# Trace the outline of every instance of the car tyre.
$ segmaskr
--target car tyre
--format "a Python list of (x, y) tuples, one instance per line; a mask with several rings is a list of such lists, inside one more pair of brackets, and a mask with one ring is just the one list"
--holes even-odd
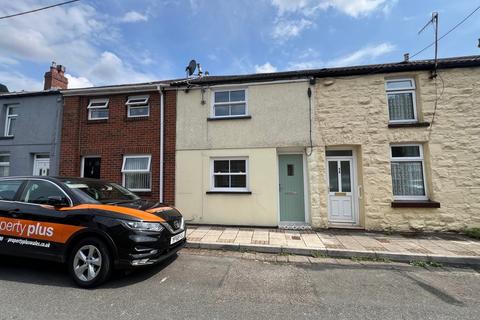
[(111, 273), (111, 258), (109, 250), (103, 241), (97, 238), (85, 238), (76, 244), (71, 252), (68, 263), (69, 273), (77, 285), (83, 288), (93, 288), (102, 284), (108, 279)]

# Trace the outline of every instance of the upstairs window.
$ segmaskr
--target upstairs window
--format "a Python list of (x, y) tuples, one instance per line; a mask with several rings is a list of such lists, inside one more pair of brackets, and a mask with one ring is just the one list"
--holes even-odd
[(212, 159), (212, 191), (248, 191), (247, 186), (247, 162), (248, 162), (246, 158), (231, 158), (229, 159), (223, 158), (219, 159)]
[(391, 170), (393, 190), (393, 195), (396, 200), (427, 200), (425, 177), (423, 150), (422, 145), (391, 145)]
[(10, 137), (14, 135), (16, 121), (18, 116), (18, 107), (15, 105), (8, 105), (6, 109), (6, 114), (5, 131), (4, 135), (6, 136), (10, 136)]
[(88, 120), (104, 120), (108, 119), (109, 115), (108, 105), (109, 101), (109, 99), (91, 99), (87, 108), (88, 110)]
[(143, 192), (147, 192), (151, 191), (151, 155), (127, 155), (129, 156), (124, 156), (122, 168), (123, 180), (123, 186), (132, 191)]
[(218, 91), (213, 91), (213, 109), (212, 111), (213, 117), (232, 117), (243, 116), (247, 115), (246, 89), (240, 90)]
[(389, 114), (389, 119), (391, 123), (399, 123), (416, 122), (417, 120), (416, 108), (415, 85), (414, 79), (395, 79), (393, 80), (387, 80), (385, 85), (387, 94)]
[(130, 97), (129, 97), (126, 103), (127, 107), (127, 115), (129, 118), (140, 117), (148, 117), (150, 108), (149, 107), (149, 96), (132, 96)]
[(2, 177), (9, 176), (10, 162), (10, 155), (8, 154), (0, 154), (0, 177)]

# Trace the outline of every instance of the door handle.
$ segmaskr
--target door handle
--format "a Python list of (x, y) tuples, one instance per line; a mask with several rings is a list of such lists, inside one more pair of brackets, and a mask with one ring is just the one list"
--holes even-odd
[(11, 216), (15, 218), (19, 216), (20, 214), (20, 209), (14, 209), (7, 212), (10, 216)]

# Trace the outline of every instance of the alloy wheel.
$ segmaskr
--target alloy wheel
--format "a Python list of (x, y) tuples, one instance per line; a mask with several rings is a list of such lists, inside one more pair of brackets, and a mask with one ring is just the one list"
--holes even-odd
[(75, 255), (73, 265), (75, 275), (79, 280), (84, 281), (91, 281), (97, 277), (100, 272), (102, 265), (102, 257), (101, 253), (99, 249), (93, 245), (85, 245), (79, 249)]

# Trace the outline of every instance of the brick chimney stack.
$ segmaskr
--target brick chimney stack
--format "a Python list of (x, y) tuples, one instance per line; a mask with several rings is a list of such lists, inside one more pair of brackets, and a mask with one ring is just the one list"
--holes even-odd
[(65, 67), (61, 65), (57, 65), (54, 61), (50, 67), (50, 71), (46, 72), (44, 76), (44, 90), (57, 89), (67, 89), (68, 87), (68, 79), (64, 76), (65, 71)]

